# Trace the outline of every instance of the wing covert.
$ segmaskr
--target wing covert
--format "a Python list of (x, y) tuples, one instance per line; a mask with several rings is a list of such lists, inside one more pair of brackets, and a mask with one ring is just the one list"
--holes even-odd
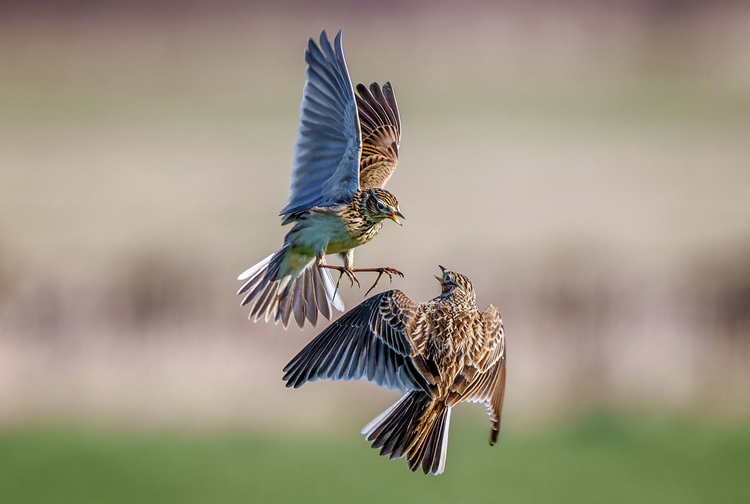
[(466, 368), (461, 375), (470, 376), (469, 382), (460, 393), (461, 399), (468, 402), (480, 402), (484, 403), (492, 424), (489, 444), (494, 445), (498, 436), (504, 399), (506, 376), (506, 355), (504, 331), (502, 320), (498, 311), (494, 306), (490, 305), (483, 318), (482, 325), (484, 332), (484, 344), (482, 350), (473, 356), (475, 362)]
[(356, 88), (357, 92), (356, 98), (362, 139), (362, 152), (360, 160), (360, 186), (363, 190), (375, 187), (384, 187), (396, 168), (401, 135), (401, 127), (398, 107), (395, 96), (390, 82), (386, 82), (382, 88), (376, 83), (371, 84), (369, 89), (363, 84), (358, 84)]
[(490, 305), (486, 311), (482, 315), (474, 329), (474, 344), (470, 347), (469, 358), (472, 363), (480, 372), (484, 372), (497, 362), (500, 357), (504, 354), (505, 343), (503, 323), (499, 312), (495, 306)]
[(305, 53), (307, 79), (304, 87), (300, 110), (300, 123), (294, 153), (290, 196), (287, 204), (279, 214), (286, 215), (306, 210), (315, 206), (330, 206), (348, 203), (359, 187), (359, 161), (361, 146), (360, 129), (356, 103), (341, 44), (341, 31), (336, 35), (333, 49), (324, 30), (320, 36), (320, 47), (310, 38)]

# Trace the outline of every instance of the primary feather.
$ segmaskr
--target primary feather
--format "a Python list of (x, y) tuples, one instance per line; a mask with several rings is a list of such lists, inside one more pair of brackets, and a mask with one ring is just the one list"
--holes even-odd
[(324, 30), (320, 37), (320, 48), (310, 38), (304, 58), (308, 64), (300, 111), (300, 124), (294, 151), (292, 178), (289, 201), (280, 214), (286, 215), (316, 207), (324, 207), (348, 203), (359, 188), (359, 161), (361, 146), (359, 121), (354, 94), (344, 57), (341, 41), (341, 30), (337, 34), (332, 48)]
[[(389, 82), (382, 88), (374, 83), (369, 90), (360, 84), (355, 96), (344, 57), (340, 30), (331, 46), (326, 31), (321, 31), (319, 45), (309, 38), (305, 56), (307, 77), (300, 107), (300, 123), (295, 146), (289, 200), (281, 212), (283, 225), (294, 223), (281, 249), (239, 276), (245, 283), (237, 294), (245, 294), (242, 305), (251, 304), (250, 319), (282, 322), (286, 328), (293, 316), (301, 328), (307, 318), (314, 326), (319, 312), (328, 319), (333, 308), (343, 311), (344, 307), (325, 261), (326, 254), (339, 254), (344, 260), (344, 266), (337, 269), (353, 278), (353, 249), (373, 239), (381, 229), (384, 220), (402, 217), (396, 198), (382, 187), (395, 169), (400, 135), (400, 120), (393, 90)], [(377, 271), (402, 274), (393, 268), (374, 268), (365, 271)], [(363, 142), (361, 129), (367, 133)]]
[(364, 428), (362, 432), (373, 445), (391, 458), (406, 457), (408, 466), (412, 471), (421, 466), (425, 473), (441, 473), (445, 466), (451, 408), (459, 402), (480, 402), (484, 404), (491, 422), (490, 444), (497, 442), (505, 388), (505, 340), (502, 320), (497, 309), (491, 305), (484, 313), (478, 310), (473, 286), (465, 276), (444, 269), (441, 295), (425, 303), (417, 303), (398, 290), (388, 291), (369, 298), (328, 327), (284, 367), (286, 386), (296, 388), (308, 381), (320, 379), (345, 380), (362, 378), (389, 389), (405, 390), (407, 394)]

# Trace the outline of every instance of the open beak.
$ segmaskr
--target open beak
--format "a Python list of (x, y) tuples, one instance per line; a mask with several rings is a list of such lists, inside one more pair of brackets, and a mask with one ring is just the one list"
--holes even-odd
[(388, 217), (395, 222), (400, 225), (402, 225), (402, 224), (399, 220), (399, 216), (401, 219), (405, 219), (404, 215), (399, 211), (396, 212), (391, 214)]
[[(441, 276), (434, 275), (434, 276), (442, 285), (443, 281), (443, 277)], [(439, 265), (440, 268), (443, 273), (446, 271), (446, 267), (445, 269), (444, 267)]]

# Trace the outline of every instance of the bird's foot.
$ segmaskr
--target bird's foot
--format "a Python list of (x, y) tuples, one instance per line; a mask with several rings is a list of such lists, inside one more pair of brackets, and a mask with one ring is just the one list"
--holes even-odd
[(388, 276), (391, 283), (393, 279), (393, 275), (398, 275), (403, 278), (404, 274), (398, 270), (394, 268), (386, 267), (378, 268), (355, 269), (352, 271), (357, 272), (377, 272), (378, 276), (375, 281), (373, 285), (368, 290), (365, 295), (366, 296), (377, 286), (380, 279), (384, 274)]
[(345, 274), (350, 281), (352, 288), (355, 282), (357, 283), (358, 287), (361, 287), (360, 283), (355, 274), (354, 275), (355, 270), (341, 266), (336, 266), (323, 264), (318, 266), (322, 268), (332, 269), (338, 271), (340, 274), (336, 284), (336, 291), (339, 287), (342, 278)]

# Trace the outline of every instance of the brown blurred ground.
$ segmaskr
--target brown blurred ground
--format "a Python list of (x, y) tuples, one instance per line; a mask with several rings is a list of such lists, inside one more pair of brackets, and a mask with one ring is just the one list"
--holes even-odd
[[(176, 2), (154, 10), (138, 3), (132, 10), (85, 3), (6, 5), (0, 25), (0, 422), (13, 423), (62, 416), (102, 418), (118, 422), (258, 423), (278, 425), (287, 415), (303, 415), (321, 427), (355, 404), (358, 424), (380, 411), (394, 396), (365, 385), (318, 383), (295, 392), (283, 389), (280, 369), (315, 332), (249, 323), (235, 296), (237, 274), (279, 247), (284, 233), (276, 214), (285, 203), (304, 72), (302, 53), (308, 37), (343, 27), (347, 61), (354, 81), (392, 81), (400, 103), (404, 131), (399, 169), (389, 185), (407, 218), (404, 227), (387, 226), (378, 239), (357, 251), (358, 265), (394, 265), (408, 274), (393, 284), (421, 301), (438, 294), (433, 276), (439, 263), (468, 275), (478, 288), (480, 305), (496, 304), (505, 318), (510, 356), (507, 419), (518, 423), (592, 406), (747, 415), (750, 368), (750, 9), (739, 3), (636, 4), (472, 4), (470, 9), (408, 2), (405, 6), (331, 3), (316, 11), (300, 3), (277, 8), (227, 3), (216, 9), (199, 3), (183, 10)], [(344, 289), (349, 308), (361, 301), (364, 291)]]

